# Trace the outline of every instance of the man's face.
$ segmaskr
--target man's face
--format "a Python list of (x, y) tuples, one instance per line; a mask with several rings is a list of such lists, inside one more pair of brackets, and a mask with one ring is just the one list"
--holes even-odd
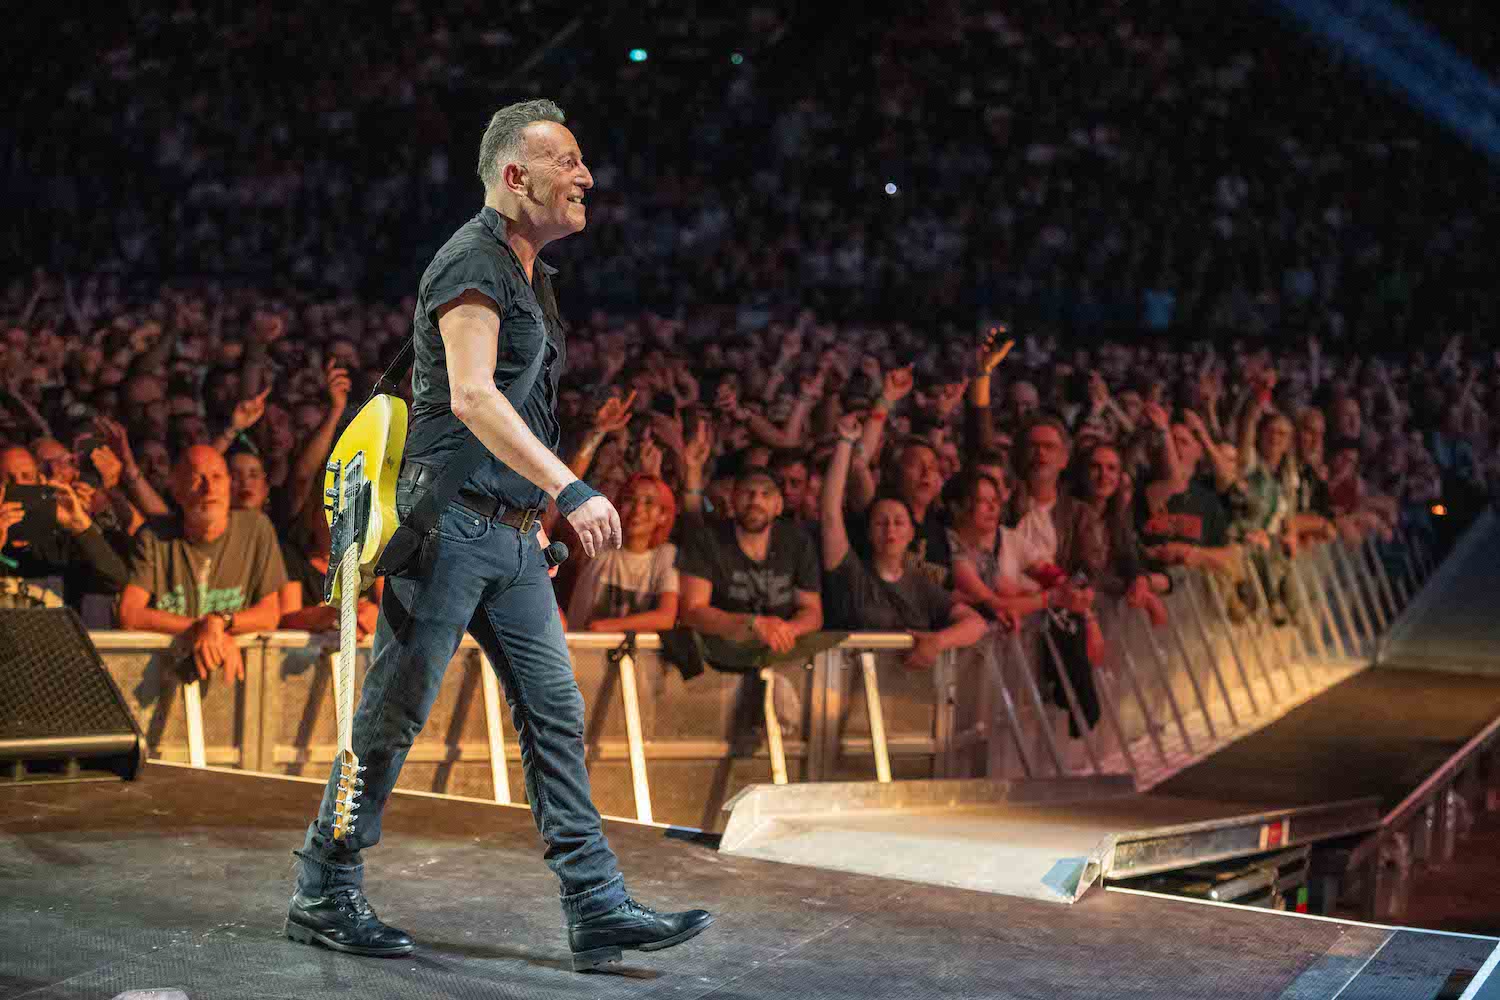
[(1040, 398), (1036, 387), (1028, 382), (1019, 382), (1011, 387), (1010, 396), (1013, 417), (1019, 420), (1024, 418), (1037, 411), (1040, 407)]
[(1095, 449), (1091, 455), (1088, 473), (1093, 497), (1100, 500), (1112, 498), (1119, 490), (1121, 478), (1121, 458), (1113, 448), (1100, 447)]
[(185, 514), (205, 519), (226, 514), (230, 504), (230, 477), (228, 468), (222, 456), (209, 446), (199, 445), (190, 448), (179, 461), (173, 472), (172, 495)]
[(527, 127), (525, 135), (526, 162), (524, 172), (523, 210), (533, 225), (553, 239), (583, 231), (587, 222), (583, 200), (594, 182), (591, 173), (585, 165), (576, 139), (566, 127), (554, 122), (536, 122)]
[(1068, 457), (1067, 449), (1058, 430), (1050, 425), (1043, 424), (1032, 428), (1028, 433), (1027, 440), (1029, 450), (1030, 466), (1028, 472), (1045, 480), (1049, 479), (1055, 480), (1067, 463)]
[(801, 509), (802, 501), (808, 485), (809, 473), (805, 463), (799, 461), (787, 464), (778, 470), (778, 477), (785, 506), (794, 511)]
[(783, 509), (782, 497), (775, 483), (765, 477), (756, 477), (734, 487), (732, 502), (735, 520), (738, 527), (748, 533), (758, 533), (766, 530)]
[(231, 508), (258, 511), (263, 508), (269, 496), (269, 486), (263, 464), (257, 456), (247, 453), (239, 453), (230, 460), (231, 498)]
[(71, 485), (78, 479), (79, 471), (75, 456), (59, 442), (52, 439), (43, 439), (35, 444), (35, 455), (38, 463), (46, 478), (60, 482), (66, 485)]
[(138, 462), (142, 474), (157, 492), (167, 492), (170, 479), (171, 460), (168, 450), (160, 440), (148, 439), (137, 448)]
[(930, 446), (909, 445), (902, 453), (899, 464), (901, 493), (904, 499), (915, 507), (925, 508), (938, 494), (942, 487), (942, 479), (938, 457)]
[(19, 485), (36, 485), (40, 479), (40, 473), (36, 462), (30, 452), (23, 448), (16, 447), (0, 452), (0, 483), (13, 483)]

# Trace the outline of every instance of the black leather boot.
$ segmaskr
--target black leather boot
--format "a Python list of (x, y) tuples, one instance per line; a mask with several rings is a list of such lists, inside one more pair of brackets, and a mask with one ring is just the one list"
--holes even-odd
[(287, 936), (299, 942), (322, 945), (333, 950), (362, 956), (395, 957), (411, 954), (414, 942), (406, 933), (381, 922), (360, 888), (343, 888), (324, 896), (308, 896), (299, 891), (292, 897), (284, 929)]
[(700, 909), (663, 915), (628, 898), (623, 903), (611, 910), (588, 919), (568, 925), (573, 971), (585, 971), (622, 958), (622, 949), (653, 951), (665, 949), (691, 939), (712, 924), (714, 918), (707, 912)]

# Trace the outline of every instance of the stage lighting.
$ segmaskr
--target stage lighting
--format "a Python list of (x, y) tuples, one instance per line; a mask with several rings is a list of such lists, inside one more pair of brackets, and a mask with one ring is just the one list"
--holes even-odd
[(884, 186), (884, 191), (889, 196), (895, 196), (898, 192), (898, 186), (893, 182), (887, 182)]
[(732, 64), (737, 66), (743, 64), (744, 60), (744, 56), (738, 52), (733, 52), (730, 57), (730, 61)]
[(1445, 506), (1441, 504), (1436, 504), (1431, 507), (1431, 513), (1436, 516), (1441, 517), (1446, 515), (1447, 511)]
[(637, 63), (644, 62), (648, 59), (648, 51), (642, 48), (635, 48), (629, 51), (629, 60)]

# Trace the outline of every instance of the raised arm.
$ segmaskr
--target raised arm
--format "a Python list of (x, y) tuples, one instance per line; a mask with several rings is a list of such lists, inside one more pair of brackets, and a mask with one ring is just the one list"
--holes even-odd
[[(527, 424), (495, 384), (493, 376), (501, 331), (498, 305), (483, 293), (471, 289), (438, 308), (439, 329), (445, 348), (453, 414), (502, 462), (555, 499), (579, 478), (533, 434)], [(608, 499), (596, 494), (567, 514), (590, 558), (607, 547), (619, 548), (622, 534), (618, 515)]]
[(847, 414), (840, 421), (837, 429), (839, 436), (826, 474), (820, 499), (820, 522), (823, 568), (831, 571), (842, 563), (850, 548), (844, 513), (846, 487), (855, 442), (859, 439), (862, 430), (858, 418)]
[(326, 416), (302, 449), (291, 472), (289, 496), (291, 508), (287, 513), (288, 520), (295, 517), (306, 503), (312, 482), (322, 474), (333, 447), (335, 433), (346, 409), (352, 383), (347, 371), (337, 366), (331, 359), (325, 366), (324, 372), (329, 404)]

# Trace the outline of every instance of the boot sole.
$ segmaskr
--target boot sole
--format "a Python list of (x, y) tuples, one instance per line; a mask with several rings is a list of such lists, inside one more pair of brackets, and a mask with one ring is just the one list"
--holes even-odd
[(669, 938), (654, 942), (645, 943), (638, 945), (610, 946), (572, 953), (572, 969), (576, 972), (583, 972), (623, 959), (623, 950), (660, 951), (688, 941), (702, 932), (714, 923), (714, 917), (708, 919)]
[(410, 946), (382, 949), (365, 948), (344, 944), (333, 940), (312, 929), (299, 924), (288, 918), (285, 923), (284, 932), (287, 937), (297, 942), (314, 945), (319, 945), (338, 952), (369, 957), (401, 957), (412, 953), (415, 946)]

